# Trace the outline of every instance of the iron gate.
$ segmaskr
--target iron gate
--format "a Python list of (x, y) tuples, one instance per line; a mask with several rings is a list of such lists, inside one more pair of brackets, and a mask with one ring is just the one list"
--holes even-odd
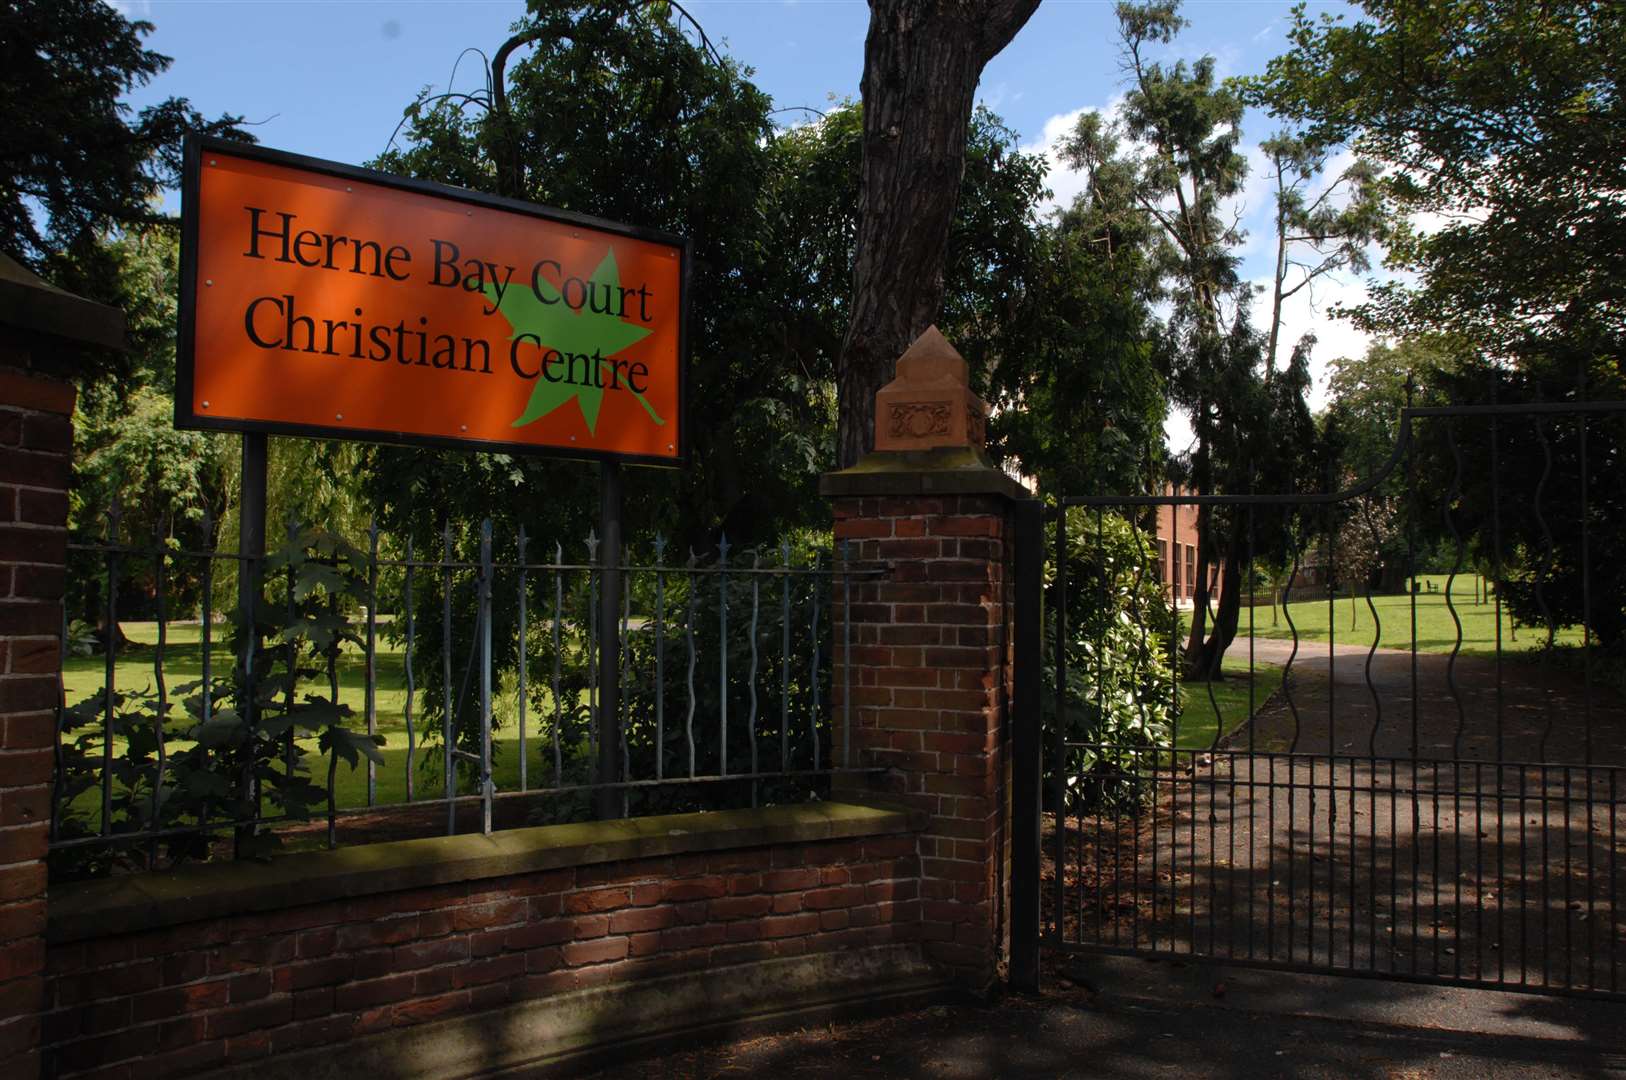
[[(1201, 496), (1183, 493), (1067, 498), (1052, 516), (1049, 556), (1028, 538), (1029, 575), (1018, 583), (1012, 977), (1036, 987), (1040, 950), (1196, 958), (1324, 973), (1619, 998), (1626, 941), (1618, 847), (1626, 751), (1626, 695), (1621, 694), (1619, 547), (1623, 402), (1406, 409), (1392, 455), (1366, 480), (1327, 494)], [(1239, 575), (1237, 632), (1220, 680), (1192, 680), (1182, 646), (1197, 609), (1184, 607), (1191, 574), (1184, 548), (1203, 541)], [(1381, 546), (1373, 518), (1389, 518), (1387, 574), (1358, 549)], [(1207, 536), (1182, 535), (1182, 507), (1204, 508)], [(1606, 654), (1592, 628), (1615, 632)], [(1034, 566), (1043, 560), (1053, 573), (1044, 587)]]

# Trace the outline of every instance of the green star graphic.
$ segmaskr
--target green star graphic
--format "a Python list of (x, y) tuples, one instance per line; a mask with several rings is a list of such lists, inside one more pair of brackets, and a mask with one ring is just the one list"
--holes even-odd
[[(612, 370), (608, 358), (648, 336), (652, 330), (627, 322), (612, 314), (595, 313), (587, 308), (572, 311), (552, 284), (538, 276), (536, 284), (546, 302), (528, 287), (509, 287), (499, 301), (495, 286), (488, 283), (483, 292), (511, 326), (510, 341), (522, 334), (533, 334), (544, 346), (561, 352), (591, 355), (596, 349), (601, 357), (601, 371)], [(575, 399), (590, 432), (595, 433), (604, 391), (600, 386), (549, 382), (539, 375), (525, 410), (511, 425), (518, 428), (544, 417), (570, 401)], [(613, 249), (609, 249), (590, 279), (594, 286), (620, 288), (621, 280)], [(631, 391), (656, 425), (665, 423), (642, 394)]]

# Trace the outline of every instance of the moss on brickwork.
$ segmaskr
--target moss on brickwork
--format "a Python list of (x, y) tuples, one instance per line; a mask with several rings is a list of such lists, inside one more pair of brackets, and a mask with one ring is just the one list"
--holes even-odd
[(537, 827), (496, 833), (427, 838), (288, 855), (266, 863), (240, 862), (193, 865), (170, 871), (53, 887), (46, 939), (58, 943), (354, 897), (542, 871), (690, 853), (846, 839), (912, 831), (924, 826), (923, 816), (902, 810), (842, 803), (820, 803), (755, 809), (658, 816), (625, 820)]
[(829, 497), (888, 495), (962, 495), (995, 494), (1015, 499), (1028, 498), (1032, 495), (1016, 481), (993, 465), (980, 449), (969, 447), (945, 447), (924, 451), (894, 451), (872, 452), (848, 469), (824, 474), (820, 479), (820, 493)]

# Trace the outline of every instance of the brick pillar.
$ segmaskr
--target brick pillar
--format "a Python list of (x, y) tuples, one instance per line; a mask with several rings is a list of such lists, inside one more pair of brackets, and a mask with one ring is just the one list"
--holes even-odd
[(123, 339), (123, 314), (49, 287), (0, 254), (0, 1076), (25, 1080), (38, 1076), (47, 876), (45, 860), (50, 826), (54, 736), (60, 693), (59, 640), (65, 572), (74, 386), (62, 377), (77, 368), (79, 351), (86, 345), (118, 347)]
[(1008, 870), (1008, 721), (1011, 631), (1011, 510), (1028, 492), (988, 462), (982, 451), (986, 406), (968, 391), (965, 362), (932, 327), (899, 359), (898, 378), (877, 395), (877, 449), (853, 468), (823, 476), (820, 489), (833, 500), (836, 541), (854, 541), (861, 562), (887, 566), (886, 576), (854, 586), (851, 612), (852, 656), (842, 656), (842, 609), (836, 606), (836, 692), (837, 746), (841, 745), (842, 691), (851, 676), (853, 766), (887, 766), (888, 774), (845, 780), (837, 785), (840, 797), (898, 802), (927, 812), (931, 822), (921, 835), (921, 934), (928, 956), (975, 990), (993, 982), (1005, 953)]

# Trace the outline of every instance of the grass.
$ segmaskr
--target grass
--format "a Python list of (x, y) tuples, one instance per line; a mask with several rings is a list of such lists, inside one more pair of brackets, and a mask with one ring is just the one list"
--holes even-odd
[[(384, 737), (384, 764), (375, 768), (377, 805), (406, 802), (408, 742), (404, 714), (406, 699), (403, 652), (379, 633), (375, 656), (376, 677), (375, 706), (377, 732)], [(119, 691), (150, 692), (156, 691), (157, 623), (127, 622), (120, 624), (129, 642), (114, 663), (115, 686)], [(203, 654), (201, 624), (173, 623), (167, 625), (164, 658), (165, 681), (174, 702), (174, 687), (201, 679)], [(353, 709), (352, 728), (362, 729), (365, 716), (365, 660), (359, 649), (347, 645), (338, 662), (339, 700)], [(65, 697), (70, 706), (101, 691), (106, 679), (106, 656), (69, 657), (63, 665)], [(421, 691), (414, 711), (417, 745), (414, 758), (416, 798), (442, 796), (439, 749), (425, 749)], [(493, 777), (499, 790), (519, 790), (518, 735), (493, 735)], [(367, 772), (364, 763), (354, 770), (341, 760), (335, 774), (335, 805), (344, 808), (367, 806)], [(530, 734), (529, 780), (532, 788), (552, 779), (551, 741), (533, 725)], [(230, 650), (223, 642), (224, 627), (212, 634), (210, 653), (213, 678), (228, 677), (234, 661)], [(326, 787), (327, 759), (317, 755), (317, 736), (299, 738), (313, 782)], [(550, 713), (553, 705), (545, 687), (532, 687), (531, 719)], [(94, 815), (100, 795), (91, 790), (78, 801)], [(193, 744), (177, 733), (166, 744), (172, 753)], [(304, 685), (309, 692), (326, 694), (325, 676)], [(436, 766), (429, 775), (416, 768), (428, 756)], [(170, 730), (178, 733), (190, 725), (190, 721), (174, 720)], [(465, 781), (461, 794), (474, 794), (474, 784)], [(114, 754), (123, 753), (123, 739), (115, 739)], [(509, 699), (506, 712), (513, 714), (518, 702)]]
[[(1448, 607), (1446, 589), (1448, 575), (1419, 575), (1422, 591), (1416, 595), (1416, 644), (1419, 652), (1450, 652), (1458, 637), (1450, 609), (1452, 605), (1462, 626), (1461, 654), (1491, 656), (1496, 653), (1496, 601), (1476, 602), (1482, 582), (1477, 575), (1459, 575), (1452, 584)], [(1298, 601), (1284, 605), (1262, 605), (1254, 610), (1252, 634), (1261, 638), (1290, 639), (1289, 615), (1301, 641), (1325, 643), (1329, 640), (1329, 603), (1324, 596), (1314, 600)], [(1366, 646), (1373, 642), (1375, 623), (1364, 596), (1351, 597), (1342, 594), (1333, 602), (1330, 622), (1335, 641)], [(1410, 650), (1412, 640), (1412, 597), (1403, 594), (1372, 596), (1380, 626), (1379, 647)], [(1546, 629), (1515, 624), (1504, 608), (1501, 619), (1501, 640), (1503, 653), (1531, 652), (1543, 648), (1547, 639)], [(1577, 627), (1557, 630), (1555, 644), (1581, 645), (1583, 632)], [(1249, 634), (1249, 611), (1244, 607), (1238, 633)], [(1183, 622), (1189, 627), (1189, 613), (1184, 613)]]
[(1256, 711), (1282, 683), (1282, 669), (1278, 665), (1259, 663), (1254, 665), (1251, 697), (1246, 656), (1228, 657), (1224, 665), (1227, 678), (1211, 683), (1181, 683), (1182, 714), (1173, 742), (1178, 749), (1202, 749), (1213, 745), (1216, 729), (1228, 734), (1239, 728), (1251, 716), (1250, 703)]
[[(375, 660), (377, 675), (375, 702), (378, 732), (384, 737), (384, 764), (376, 769), (376, 803), (384, 805), (406, 801), (407, 744), (403, 653), (380, 633)], [(1227, 679), (1212, 684), (1182, 683), (1181, 694), (1183, 710), (1175, 742), (1180, 749), (1201, 749), (1213, 744), (1216, 729), (1230, 734), (1249, 718), (1250, 692), (1245, 651), (1226, 660)], [(147, 692), (156, 688), (156, 623), (128, 622), (121, 624), (129, 644), (116, 658), (114, 673), (117, 688)], [(203, 649), (199, 624), (173, 623), (167, 626), (164, 660), (165, 681), (170, 688), (201, 678)], [(100, 691), (105, 681), (105, 656), (69, 657), (62, 670), (67, 700), (71, 705)], [(339, 662), (340, 700), (354, 709), (354, 727), (361, 727), (365, 702), (365, 663), (360, 651), (348, 646)], [(494, 779), (499, 790), (519, 790), (519, 759), (517, 735), (493, 734)], [(335, 776), (335, 800), (340, 809), (366, 806), (366, 767), (352, 769), (341, 761)], [(531, 730), (529, 777), (532, 788), (552, 781), (552, 755), (546, 732)], [(422, 725), (417, 728), (416, 764), (432, 755), (435, 766), (431, 775), (416, 769), (416, 797), (437, 797), (441, 794), (438, 750), (425, 749)], [(1251, 704), (1260, 707), (1281, 684), (1281, 667), (1260, 662), (1254, 669)], [(234, 659), (218, 632), (211, 641), (211, 665), (215, 678), (229, 674)], [(315, 736), (300, 739), (314, 782), (326, 786), (326, 759), (317, 756)], [(532, 718), (552, 710), (544, 688), (535, 688)], [(171, 752), (191, 745), (178, 735), (168, 742)], [(86, 809), (94, 810), (97, 793), (85, 793)], [(1316, 606), (1294, 604), (1294, 619), (1302, 618), (1298, 609)], [(472, 785), (465, 782), (463, 794), (473, 794)], [(115, 740), (115, 753), (122, 752), (122, 740)], [(319, 680), (315, 692), (325, 692), (325, 684)], [(421, 695), (414, 716), (421, 715)], [(1320, 605), (1324, 627), (1325, 602)]]
[[(117, 689), (138, 692), (156, 690), (157, 624), (153, 622), (121, 622), (128, 644), (117, 656), (114, 670)], [(405, 696), (403, 654), (388, 643), (380, 632), (376, 652), (376, 709), (380, 731), (396, 727), (404, 733)], [(198, 680), (202, 677), (202, 627), (194, 623), (167, 623), (164, 657), (165, 682), (170, 687)], [(105, 655), (67, 658), (62, 668), (66, 699), (71, 704), (99, 692), (105, 683)], [(340, 699), (362, 716), (365, 703), (365, 661), (359, 650), (347, 645), (339, 657)], [(210, 652), (213, 678), (229, 677), (234, 658), (222, 638), (227, 632), (223, 626), (213, 630)], [(321, 691), (325, 693), (325, 680), (321, 680)]]

